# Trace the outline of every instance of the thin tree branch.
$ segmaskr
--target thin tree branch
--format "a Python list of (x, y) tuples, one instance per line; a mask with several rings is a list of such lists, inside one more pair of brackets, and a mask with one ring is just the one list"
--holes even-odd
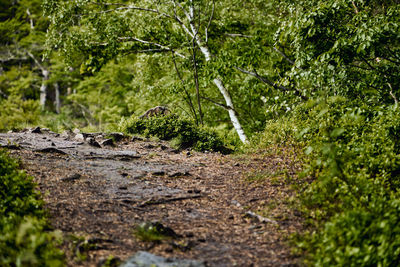
[(47, 70), (42, 66), (42, 65), (37, 59), (30, 51), (26, 50), (25, 51), (29, 56), (30, 57), (34, 60), (36, 64), (40, 69), (43, 72)]
[(237, 37), (250, 38), (255, 37), (251, 35), (247, 35), (236, 33), (224, 33), (224, 35), (231, 37)]
[(123, 6), (112, 9), (110, 9), (98, 12), (100, 14), (108, 13), (113, 12), (127, 10), (134, 10), (145, 11), (155, 13), (168, 18), (172, 18), (171, 16), (165, 13), (161, 12), (157, 9), (146, 8), (128, 5), (127, 6)]
[(173, 1), (175, 5), (179, 6), (185, 15), (188, 19), (190, 22), (191, 18), (190, 15), (183, 7), (178, 1)]
[(178, 68), (176, 63), (175, 56), (176, 55), (172, 54), (172, 57), (175, 69), (179, 79), (180, 79), (184, 91), (188, 100), (189, 105), (195, 119), (197, 122), (197, 115), (192, 101), (190, 95), (187, 90), (184, 82), (180, 72)]
[(215, 1), (213, 0), (212, 3), (212, 9), (210, 17), (207, 25), (205, 29), (205, 42), (208, 43), (208, 31), (212, 21), (214, 15), (215, 7)]
[(198, 79), (197, 62), (196, 57), (196, 51), (195, 40), (193, 37), (192, 44), (192, 52), (193, 58), (194, 74), (193, 72), (195, 83), (196, 88), (197, 106), (198, 104), (199, 118), (200, 124), (203, 125), (203, 115), (201, 107), (200, 94), (199, 84)]
[(181, 18), (177, 15), (176, 9), (176, 5), (175, 1), (173, 1), (174, 5), (174, 17), (177, 22), (181, 25), (183, 29), (187, 34), (193, 38), (194, 38), (194, 36), (186, 26), (183, 22)]
[(390, 94), (394, 100), (395, 101), (395, 105), (398, 106), (398, 100), (394, 94), (393, 91), (392, 85), (389, 83), (387, 83), (390, 89), (390, 93), (389, 91)]
[(153, 45), (161, 48), (167, 51), (170, 51), (179, 56), (186, 59), (186, 56), (183, 55), (178, 52), (177, 52), (173, 49), (163, 45), (157, 43), (151, 42), (134, 37), (119, 37), (118, 40), (125, 41), (136, 41), (145, 44)]
[(111, 6), (128, 6), (128, 4), (120, 3), (110, 3), (94, 2), (90, 2), (88, 3), (96, 5)]
[(393, 57), (397, 59), (398, 60), (400, 60), (400, 56), (399, 55), (400, 53), (395, 53), (397, 52), (392, 51), (388, 45), (385, 46), (385, 47), (388, 52), (389, 50), (389, 52), (392, 56)]
[(273, 49), (286, 59), (290, 64), (295, 65), (295, 62), (288, 57), (285, 53), (281, 51), (277, 48), (274, 46)]
[(203, 99), (204, 99), (214, 104), (223, 108), (227, 110), (233, 110), (232, 108), (224, 104), (220, 103), (219, 103), (216, 101), (207, 97), (201, 96), (199, 97)]
[(33, 31), (34, 27), (34, 24), (30, 11), (28, 7), (26, 11), (26, 12), (30, 21), (30, 27)]
[(358, 15), (359, 11), (354, 1), (352, 1), (352, 4), (354, 8), (356, 15), (357, 13)]
[(301, 93), (298, 89), (294, 88), (289, 88), (281, 85), (277, 85), (277, 84), (264, 77), (260, 76), (254, 69), (254, 72), (248, 71), (241, 68), (235, 66), (234, 68), (242, 72), (253, 76), (260, 80), (260, 81), (273, 87), (273, 88), (285, 91), (294, 91), (296, 95), (300, 97), (304, 100), (308, 100), (308, 97), (305, 96), (301, 94)]

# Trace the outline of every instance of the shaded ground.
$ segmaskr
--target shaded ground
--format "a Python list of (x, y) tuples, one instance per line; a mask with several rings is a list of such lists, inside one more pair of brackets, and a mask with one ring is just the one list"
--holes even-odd
[[(302, 229), (299, 214), (287, 206), (295, 198), (288, 184), (293, 182), (298, 168), (295, 163), (295, 152), (283, 149), (261, 155), (226, 156), (215, 153), (202, 153), (173, 150), (165, 143), (123, 138), (113, 146), (103, 145), (99, 148), (97, 143), (106, 140), (99, 134), (90, 136), (84, 135), (85, 141), (76, 135), (60, 135), (46, 131), (0, 134), (0, 145), (9, 148), (13, 155), (20, 157), (27, 172), (35, 177), (52, 217), (52, 225), (63, 232), (66, 240), (63, 247), (68, 259), (68, 266), (96, 266), (110, 255), (125, 260), (142, 249), (160, 256), (200, 260), (211, 266), (296, 266), (299, 260), (290, 255), (290, 249), (287, 245), (287, 235)], [(154, 243), (140, 241), (132, 233), (138, 224), (149, 221), (158, 221), (174, 230), (181, 238)], [(78, 251), (87, 258), (77, 257)]]

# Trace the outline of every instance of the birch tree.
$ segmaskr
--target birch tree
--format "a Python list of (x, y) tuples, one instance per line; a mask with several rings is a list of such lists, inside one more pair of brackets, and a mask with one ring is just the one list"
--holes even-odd
[[(97, 1), (83, 0), (67, 1), (45, 0), (43, 5), (46, 13), (50, 20), (47, 42), (48, 48), (61, 51), (69, 62), (81, 61), (81, 73), (95, 73), (107, 62), (122, 55), (137, 53), (162, 53), (167, 57), (178, 57), (189, 62), (195, 60), (191, 53), (194, 44), (201, 54), (204, 65), (208, 65), (217, 60), (209, 44), (211, 38), (219, 37), (210, 35), (217, 10), (224, 6), (211, 0), (167, 1)], [(223, 75), (216, 71), (211, 71), (209, 82), (215, 86), (223, 97), (225, 103), (216, 103), (227, 110), (232, 124), (242, 142), (247, 143), (247, 137), (242, 127), (230, 93), (226, 86)]]

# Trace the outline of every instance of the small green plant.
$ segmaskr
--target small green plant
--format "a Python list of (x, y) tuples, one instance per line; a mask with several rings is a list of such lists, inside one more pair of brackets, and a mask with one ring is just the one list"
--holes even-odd
[(119, 265), (123, 262), (118, 258), (113, 256), (113, 255), (109, 255), (111, 256), (108, 256), (106, 260), (102, 263), (101, 267), (114, 267), (121, 266)]
[(144, 222), (137, 226), (134, 232), (134, 234), (139, 240), (147, 242), (159, 242), (164, 240), (173, 239), (177, 238), (178, 236), (172, 229), (164, 226), (161, 223), (157, 222)]
[(180, 148), (188, 148), (190, 147), (198, 151), (218, 151), (224, 153), (230, 152), (216, 132), (208, 128), (195, 125), (193, 121), (186, 119), (182, 119), (173, 114), (170, 114), (165, 116), (156, 116), (148, 118), (139, 118), (133, 117), (123, 123), (122, 130), (130, 134), (138, 134), (147, 137), (156, 137), (162, 140), (171, 140)]

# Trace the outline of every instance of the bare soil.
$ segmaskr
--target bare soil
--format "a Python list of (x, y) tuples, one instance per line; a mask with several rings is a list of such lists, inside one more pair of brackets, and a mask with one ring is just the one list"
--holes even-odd
[[(12, 155), (20, 158), (24, 169), (34, 177), (43, 196), (54, 228), (62, 231), (65, 240), (63, 246), (67, 259), (68, 266), (99, 266), (110, 254), (124, 261), (139, 251), (144, 250), (163, 257), (201, 260), (208, 266), (298, 266), (300, 260), (291, 254), (287, 236), (302, 230), (300, 214), (290, 205), (297, 199), (290, 185), (296, 182), (296, 174), (299, 169), (295, 151), (289, 148), (272, 148), (268, 152), (240, 155), (222, 155), (218, 153), (206, 153), (173, 150), (167, 143), (144, 140), (131, 140), (126, 137), (110, 146), (93, 147), (85, 141), (76, 140), (73, 136), (63, 136), (47, 131), (30, 131), (0, 134), (0, 145), (9, 148)], [(172, 229), (180, 236), (176, 239), (157, 242), (145, 242), (134, 236), (134, 230), (140, 223), (157, 221)], [(96, 140), (102, 137), (98, 134)]]

